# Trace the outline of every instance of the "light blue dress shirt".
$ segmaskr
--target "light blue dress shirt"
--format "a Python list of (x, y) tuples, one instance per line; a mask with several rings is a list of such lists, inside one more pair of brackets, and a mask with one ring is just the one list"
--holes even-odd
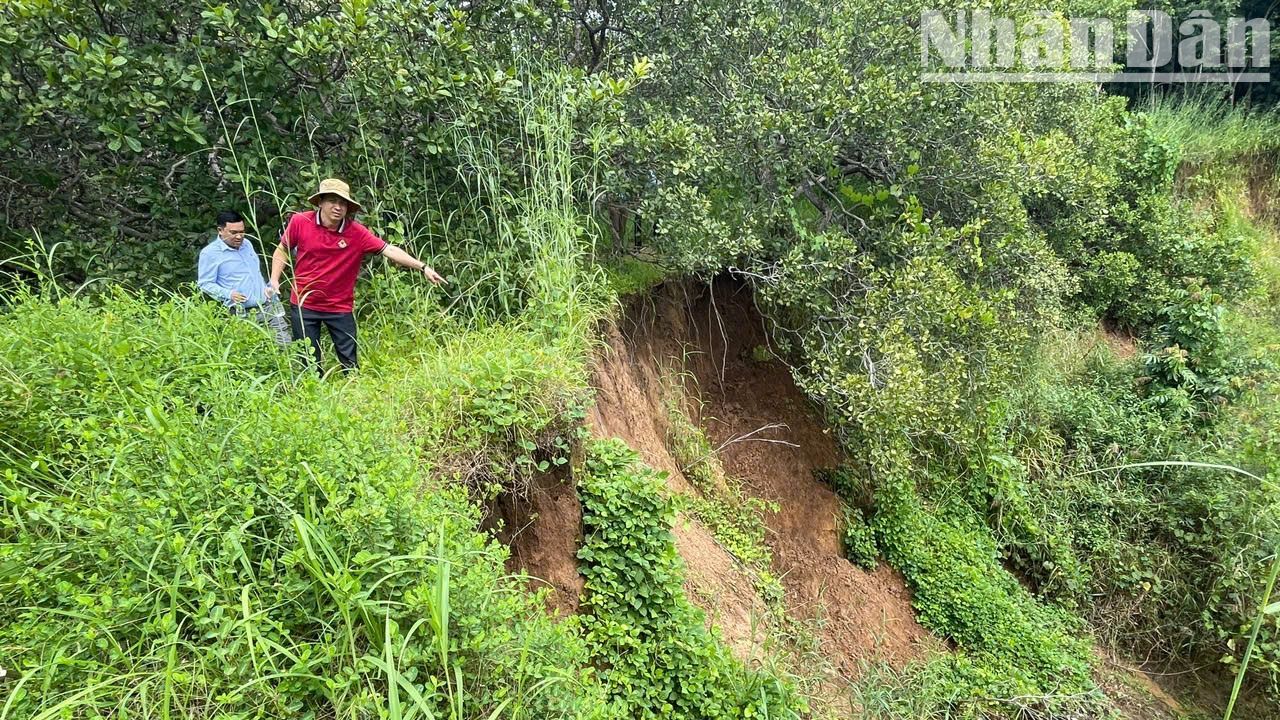
[(231, 291), (240, 291), (246, 298), (241, 307), (254, 309), (265, 302), (265, 282), (257, 254), (250, 240), (245, 238), (239, 249), (232, 249), (219, 237), (215, 236), (214, 240), (202, 249), (199, 257), (197, 284), (201, 290), (229, 307), (236, 305), (231, 300)]

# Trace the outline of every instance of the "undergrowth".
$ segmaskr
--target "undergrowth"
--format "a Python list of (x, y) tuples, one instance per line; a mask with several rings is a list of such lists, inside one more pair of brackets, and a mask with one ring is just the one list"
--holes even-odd
[(949, 511), (921, 497), (911, 484), (900, 481), (875, 487), (869, 525), (862, 521), (861, 508), (869, 488), (860, 484), (856, 470), (843, 466), (825, 476), (857, 520), (853, 543), (845, 546), (850, 559), (870, 567), (879, 553), (904, 576), (912, 592), (912, 601), (922, 625), (958, 644), (956, 653), (932, 659), (917, 680), (927, 680), (931, 691), (927, 697), (897, 698), (897, 711), (928, 702), (924, 717), (985, 717), (1010, 711), (1015, 700), (1033, 717), (1075, 717), (1069, 713), (1102, 706), (1101, 697), (1089, 678), (1091, 644), (1079, 635), (1080, 624), (1060, 609), (1040, 604), (1000, 563), (999, 548), (981, 517), (959, 508)]
[(683, 571), (670, 529), (675, 517), (674, 507), (663, 495), (664, 481), (659, 473), (642, 465), (635, 453), (619, 441), (598, 441), (589, 448), (585, 469), (578, 483), (583, 506), (584, 543), (578, 555), (587, 590), (583, 622), (600, 671), (600, 678), (612, 699), (642, 718), (801, 717), (808, 709), (790, 685), (777, 677), (744, 667), (706, 626), (702, 612), (690, 604), (683, 591)]
[(486, 717), (497, 710), (520, 717), (596, 716), (586, 647), (569, 624), (555, 624), (502, 568), (505, 550), (476, 530), (477, 511), (463, 486), (445, 484), (419, 461), (436, 449), (416, 445), (401, 427), (402, 392), (359, 403), (361, 383), (323, 383), (296, 372), (256, 326), (227, 319), (211, 305), (183, 298), (149, 299), (119, 293), (96, 305), (83, 299), (18, 297), (0, 319), (0, 421), (7, 429), (0, 460), (5, 511), (0, 522), (5, 607), (0, 638), (10, 675), (1, 715), (7, 719), (74, 716), (187, 717), (371, 716)]

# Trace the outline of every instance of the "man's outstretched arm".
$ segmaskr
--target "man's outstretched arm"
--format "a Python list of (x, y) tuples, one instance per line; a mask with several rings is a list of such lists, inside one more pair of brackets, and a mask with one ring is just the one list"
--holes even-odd
[(433, 283), (438, 285), (447, 282), (437, 272), (425, 263), (415, 258), (401, 248), (388, 243), (382, 251), (382, 255), (399, 265), (418, 271), (423, 272), (426, 278)]

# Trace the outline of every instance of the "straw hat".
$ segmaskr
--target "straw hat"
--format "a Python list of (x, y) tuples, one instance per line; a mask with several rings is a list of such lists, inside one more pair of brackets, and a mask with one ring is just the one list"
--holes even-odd
[(313, 205), (317, 205), (320, 197), (326, 194), (332, 194), (341, 197), (349, 203), (351, 213), (355, 213), (362, 210), (361, 205), (353, 199), (350, 194), (350, 189), (347, 183), (335, 178), (329, 178), (321, 181), (318, 191), (309, 197), (309, 202)]

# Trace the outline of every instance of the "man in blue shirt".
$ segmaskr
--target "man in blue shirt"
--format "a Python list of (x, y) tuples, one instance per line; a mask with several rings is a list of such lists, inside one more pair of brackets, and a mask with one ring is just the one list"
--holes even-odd
[(199, 258), (197, 284), (202, 291), (220, 302), (236, 315), (250, 317), (271, 330), (277, 342), (283, 345), (292, 342), (292, 335), (282, 306), (264, 281), (258, 256), (246, 235), (243, 217), (235, 210), (225, 210), (218, 213), (216, 220), (217, 237), (202, 249)]

